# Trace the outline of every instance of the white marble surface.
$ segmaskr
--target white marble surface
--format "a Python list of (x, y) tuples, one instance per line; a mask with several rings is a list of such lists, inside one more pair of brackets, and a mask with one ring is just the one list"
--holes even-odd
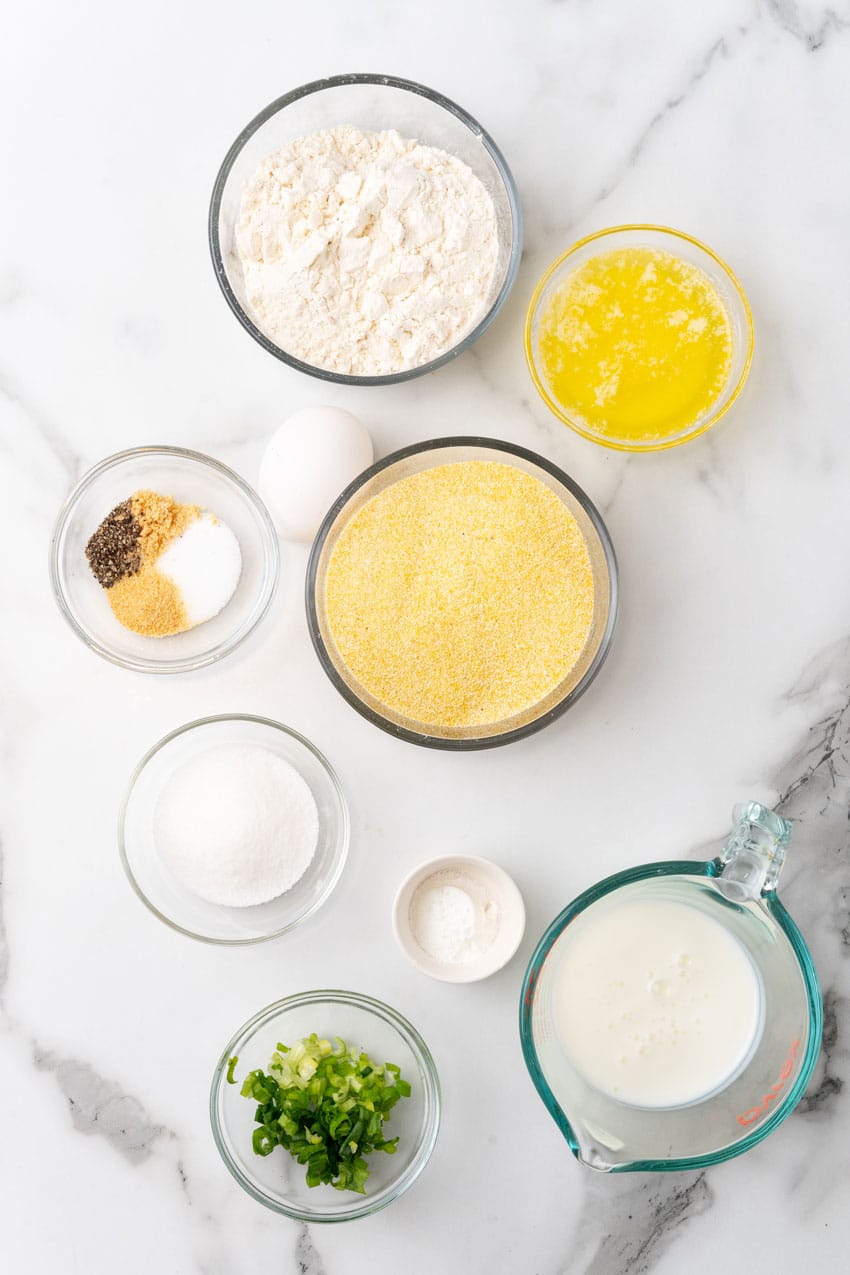
[[(520, 3), (241, 4), (59, 4), (18, 5), (0, 44), (3, 197), (0, 206), (0, 480), (4, 554), (2, 818), (0, 1261), (16, 1273), (379, 1275), (570, 1275), (846, 1268), (848, 1241), (848, 1121), (850, 617), (847, 395), (850, 6), (776, 0)], [(309, 648), (301, 600), (305, 553), (289, 550), (273, 614), (237, 656), (203, 674), (159, 679), (128, 674), (92, 656), (65, 626), (48, 591), (45, 551), (56, 508), (84, 468), (122, 446), (165, 440), (211, 452), (254, 480), (264, 438), (289, 410), (328, 400), (362, 414), (383, 453), (416, 439), (473, 430), (537, 448), (569, 471), (604, 509), (621, 561), (624, 602), (614, 652), (596, 684), (565, 719), (523, 744), (459, 757), (416, 749), (375, 731), (336, 697)], [(776, 801), (797, 822), (782, 895), (810, 941), (827, 997), (826, 1047), (807, 1099), (778, 1133), (747, 1156), (700, 1175), (596, 1177), (575, 1163), (525, 1075), (514, 1022), (520, 978), (532, 946), (556, 910), (597, 877), (644, 859), (696, 853), (725, 834), (732, 802), (750, 795)], [(335, 393), (280, 366), (241, 331), (218, 293), (206, 250), (205, 211), (217, 164), (238, 129), (267, 101), (306, 79), (344, 70), (378, 70), (419, 79), (464, 103), (498, 139), (519, 182), (527, 223), (526, 257), (510, 304), (475, 350), (428, 380), (386, 390)], [(430, 1042), (444, 1081), (444, 1125), (432, 1163), (410, 1193), (379, 1216), (345, 1227), (304, 1229), (243, 1196), (218, 1160), (206, 1119), (209, 1072), (228, 1034), (257, 1008), (293, 990), (339, 983), (372, 993), (406, 1011)], [(308, 734), (337, 765), (354, 811), (351, 864), (329, 905), (291, 938), (244, 950), (211, 949), (169, 932), (137, 903), (118, 865), (114, 829), (120, 790), (139, 755), (171, 726), (217, 710), (265, 712)], [(639, 219), (677, 225), (710, 242), (741, 274), (756, 313), (757, 356), (745, 394), (720, 429), (674, 453), (628, 459), (576, 438), (537, 402), (523, 363), (520, 326), (532, 284), (550, 258), (584, 232)], [(513, 872), (526, 896), (530, 925), (520, 955), (496, 978), (464, 989), (427, 981), (399, 957), (388, 914), (396, 881), (421, 858), (444, 849), (490, 854)]]

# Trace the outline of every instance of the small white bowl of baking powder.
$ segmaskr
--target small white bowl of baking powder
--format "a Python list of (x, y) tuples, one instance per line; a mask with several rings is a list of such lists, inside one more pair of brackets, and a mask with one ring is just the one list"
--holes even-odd
[(525, 907), (518, 886), (502, 868), (485, 858), (468, 855), (439, 856), (422, 864), (404, 879), (395, 898), (392, 917), (395, 936), (403, 952), (418, 970), (438, 980), (455, 983), (479, 981), (501, 969), (515, 955), (525, 931)]

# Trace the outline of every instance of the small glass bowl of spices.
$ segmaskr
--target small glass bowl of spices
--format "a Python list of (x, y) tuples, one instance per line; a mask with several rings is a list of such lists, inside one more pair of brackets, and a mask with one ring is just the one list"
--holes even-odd
[(479, 981), (502, 969), (518, 950), (525, 928), (525, 910), (521, 893), (511, 877), (499, 866), (483, 857), (467, 855), (437, 857), (417, 867), (401, 884), (393, 904), (393, 929), (400, 948), (417, 969), (438, 980), (455, 983)]
[(249, 635), (270, 606), (279, 574), (279, 542), (264, 504), (234, 471), (208, 456), (174, 447), (154, 446), (131, 449), (103, 460), (82, 478), (59, 513), (50, 548), (50, 571), (55, 597), (67, 621), (87, 645), (109, 661), (139, 672), (180, 672), (201, 668), (227, 655)]
[(535, 288), (526, 317), (525, 342), (527, 362), (537, 391), (553, 413), (583, 437), (621, 451), (651, 451), (667, 449), (697, 437), (716, 423), (738, 397), (750, 368), (754, 342), (752, 316), (745, 293), (731, 269), (708, 247), (683, 232), (649, 225), (625, 225), (602, 230), (579, 241), (551, 264)]
[(403, 740), (431, 747), (460, 750), (488, 747), (519, 739), (555, 720), (591, 684), (610, 648), (617, 613), (618, 581), (615, 553), (601, 517), (584, 492), (564, 473), (536, 453), (492, 439), (460, 437), (435, 440), (400, 450), (365, 471), (344, 491), (326, 517), (313, 544), (307, 575), (307, 610), (312, 641), (326, 673), (345, 699), (371, 722)]
[(194, 721), (170, 733), (145, 755), (132, 775), (119, 817), (119, 850), (132, 887), (149, 909), (169, 926), (191, 937), (219, 944), (249, 944), (281, 935), (311, 916), (329, 896), (342, 872), (349, 844), (349, 813), (337, 776), (325, 758), (306, 738), (278, 722), (248, 715), (223, 715)]

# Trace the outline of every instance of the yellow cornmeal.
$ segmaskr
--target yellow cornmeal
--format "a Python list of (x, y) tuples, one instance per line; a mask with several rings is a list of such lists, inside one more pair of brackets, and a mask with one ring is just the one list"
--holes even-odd
[(594, 586), (588, 547), (574, 517), (546, 484), (513, 466), (499, 462), (471, 461), (441, 465), (397, 481), (366, 503), (344, 528), (330, 555), (326, 577), (326, 617), (332, 638), (348, 670), (378, 701), (398, 715), (432, 727), (459, 728), (495, 724), (534, 706), (559, 684), (579, 660), (593, 622)]
[(626, 442), (656, 442), (682, 434), (710, 410), (725, 387), (732, 361), (732, 333), (727, 311), (715, 286), (702, 269), (665, 251), (635, 247), (604, 252), (584, 262), (553, 292), (542, 313), (537, 336), (540, 363), (549, 392), (569, 417), (600, 435)]

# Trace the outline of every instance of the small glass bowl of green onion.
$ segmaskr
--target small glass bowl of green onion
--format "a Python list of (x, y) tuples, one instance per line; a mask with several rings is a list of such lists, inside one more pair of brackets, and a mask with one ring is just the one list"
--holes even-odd
[[(399, 1012), (371, 997), (350, 991), (318, 990), (293, 995), (264, 1008), (239, 1029), (225, 1048), (214, 1073), (210, 1098), (210, 1111), (214, 1140), (229, 1172), (250, 1196), (274, 1211), (304, 1222), (341, 1222), (376, 1213), (403, 1194), (423, 1171), (435, 1144), (440, 1120), (440, 1087), (435, 1065), (427, 1046), (414, 1027)], [(256, 1118), (264, 1112), (270, 1128), (271, 1114), (294, 1133), (304, 1102), (331, 1109), (338, 1095), (338, 1112), (331, 1110), (327, 1128), (343, 1122), (331, 1155), (340, 1147), (347, 1164), (355, 1134), (364, 1149), (357, 1189), (335, 1187), (329, 1180), (309, 1186), (311, 1146), (304, 1146), (300, 1163), (284, 1145), (275, 1145)], [(392, 1090), (382, 1129), (370, 1139), (379, 1149), (366, 1151), (369, 1141), (356, 1123), (345, 1145), (346, 1116), (357, 1122), (359, 1097), (372, 1106)], [(301, 1093), (285, 1088), (290, 1063), (304, 1082)], [(321, 1135), (315, 1132), (315, 1161), (324, 1151)], [(300, 1044), (313, 1037), (316, 1044), (305, 1051)], [(318, 1119), (308, 1122), (314, 1131), (320, 1127)], [(338, 1079), (348, 1070), (351, 1081)], [(333, 1088), (342, 1082), (344, 1094)], [(324, 1066), (321, 1055), (334, 1066)]]

